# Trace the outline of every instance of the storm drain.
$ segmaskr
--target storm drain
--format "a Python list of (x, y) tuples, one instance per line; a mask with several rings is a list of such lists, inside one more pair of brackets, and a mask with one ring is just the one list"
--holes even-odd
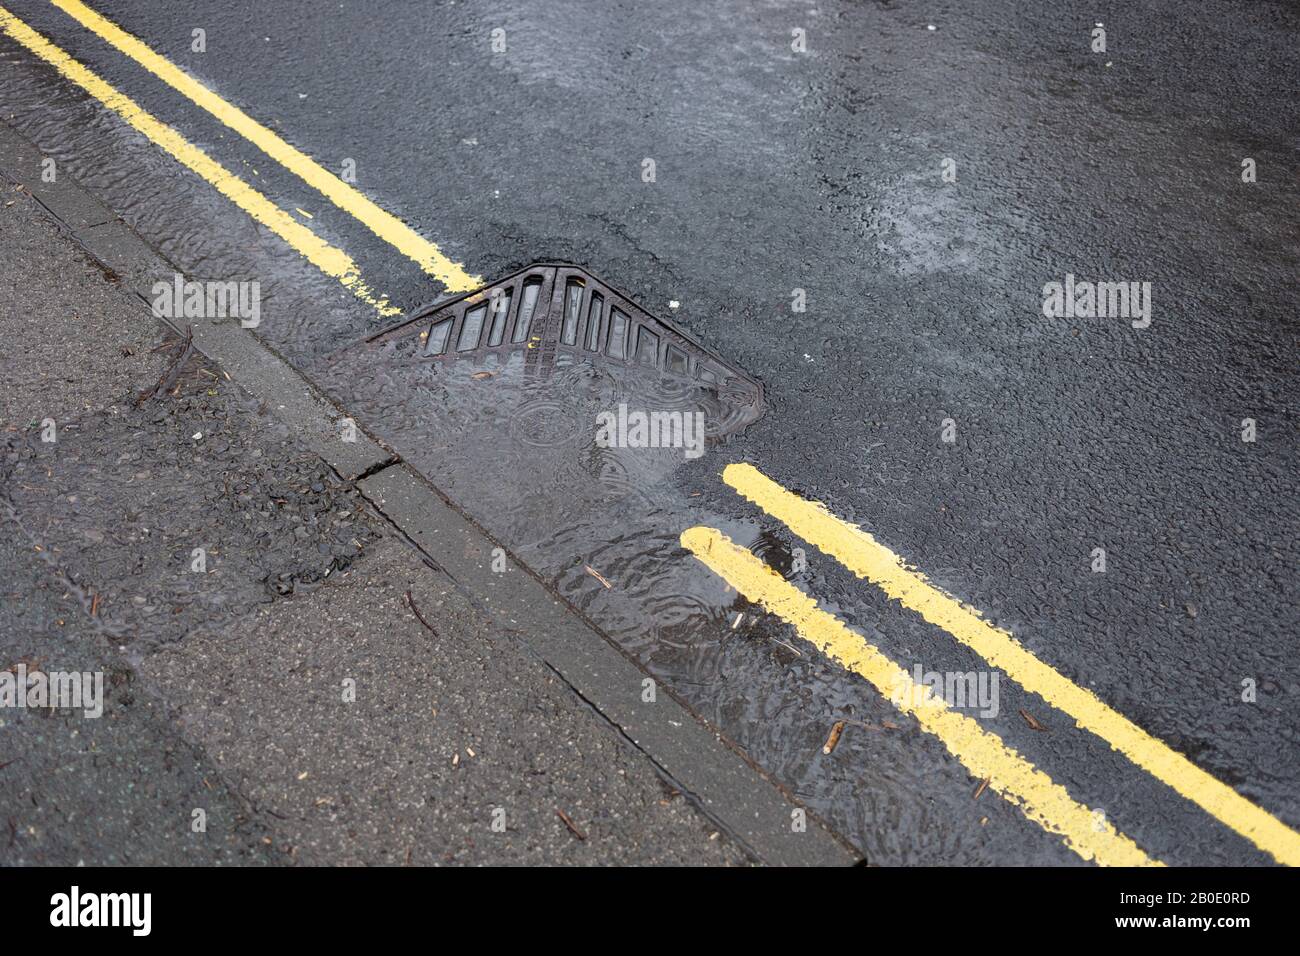
[(367, 338), (361, 348), (385, 352), (392, 360), (449, 365), (464, 363), (487, 368), (521, 358), (530, 377), (546, 379), (558, 370), (578, 363), (636, 371), (699, 390), (713, 397), (720, 415), (711, 423), (710, 434), (719, 436), (744, 429), (761, 415), (764, 405), (762, 384), (676, 326), (646, 312), (625, 295), (575, 265), (540, 262), (485, 287), (417, 311), (411, 318)]

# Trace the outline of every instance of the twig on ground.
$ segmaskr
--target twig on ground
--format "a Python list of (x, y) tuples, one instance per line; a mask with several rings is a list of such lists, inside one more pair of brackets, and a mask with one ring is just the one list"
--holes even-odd
[(1024, 709), (1019, 709), (1019, 713), (1031, 729), (1037, 731), (1046, 731), (1048, 728), (1040, 722)]
[(840, 720), (834, 724), (826, 741), (822, 749), (824, 755), (828, 755), (832, 753), (837, 745), (843, 732), (846, 721)]
[(563, 810), (556, 808), (556, 813), (565, 825), (579, 840), (584, 841), (588, 838), (586, 835)]
[(411, 591), (408, 589), (405, 593), (405, 599), (408, 606), (423, 626), (431, 632), (435, 637), (439, 636), (437, 630), (425, 619), (416, 605), (413, 599)]

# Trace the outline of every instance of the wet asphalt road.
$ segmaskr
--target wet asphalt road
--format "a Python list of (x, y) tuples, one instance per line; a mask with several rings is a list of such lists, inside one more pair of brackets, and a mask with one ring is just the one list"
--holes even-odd
[[(782, 652), (787, 629), (765, 620), (742, 645), (723, 646), (731, 599), (674, 545), (688, 523), (711, 523), (758, 550), (779, 555), (800, 544), (718, 482), (721, 465), (741, 459), (871, 531), (942, 586), (1012, 631), (1037, 655), (1292, 827), (1300, 826), (1300, 665), (1295, 654), (1300, 526), (1296, 383), (1300, 14), (1285, 4), (1028, 4), (983, 0), (975, 4), (401, 4), (283, 4), (101, 3), (101, 11), (330, 168), (355, 158), (358, 187), (476, 273), (492, 278), (542, 258), (574, 261), (631, 293), (645, 308), (674, 320), (765, 383), (771, 407), (754, 428), (658, 481), (634, 507), (549, 525), (537, 501), (522, 519), (472, 495), (487, 460), (446, 446), (413, 459), (694, 705), (879, 862), (1073, 864), (1078, 858), (996, 797), (970, 798), (976, 782), (933, 739), (893, 722), (890, 704), (823, 661)], [(285, 317), (262, 333), (304, 368), (382, 324), (221, 198), (1, 39), (0, 105), (13, 122), (193, 275), (259, 277)], [(1006, 681), (994, 731), (1157, 857), (1173, 863), (1263, 863), (1266, 855)], [(356, 258), (366, 278), (406, 309), (439, 295), (438, 284), (290, 174), (44, 2), (6, 6), (287, 208), (310, 210), (313, 228)], [(813, 553), (798, 583), (910, 670), (978, 670), (979, 658)], [(1152, 282), (1152, 326), (1137, 331), (1124, 319), (1045, 319), (1041, 289), (1065, 277)], [(830, 723), (844, 715), (869, 725), (825, 759), (819, 749)], [(635, 588), (621, 605), (582, 574), (596, 554), (602, 572)], [(492, 480), (527, 482), (527, 462), (506, 454)], [(1089, 29), (1104, 22), (1108, 52), (1090, 52)], [(207, 53), (189, 52), (194, 27), (207, 30)], [(1258, 441), (1240, 441), (1241, 419), (1258, 421)], [(1242, 158), (1256, 160), (1259, 182), (1241, 182)], [(789, 48), (794, 27), (807, 29), (807, 54)], [(1107, 549), (1107, 573), (1090, 570), (1094, 547)], [(505, 28), (507, 52), (491, 53), (491, 30)], [(794, 288), (807, 290), (807, 312), (791, 314)], [(1029, 730), (1019, 709), (1041, 716), (1048, 733)], [(1240, 702), (1244, 678), (1259, 686), (1257, 703)], [(956, 160), (957, 182), (942, 181), (943, 159)], [(944, 419), (956, 422), (957, 442), (940, 441)], [(641, 181), (644, 158), (656, 160), (656, 182)]]

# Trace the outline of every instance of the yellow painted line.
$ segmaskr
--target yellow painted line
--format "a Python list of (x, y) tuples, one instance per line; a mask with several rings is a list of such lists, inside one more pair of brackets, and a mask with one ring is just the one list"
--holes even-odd
[(381, 208), (354, 187), (339, 178), (265, 126), (222, 98), (136, 38), (78, 0), (50, 0), (58, 7), (81, 24), (249, 141), (355, 218), (380, 238), (418, 264), (423, 271), (441, 281), (448, 290), (456, 292), (470, 291), (485, 284), (482, 278), (468, 273), (462, 265), (449, 259), (436, 245), (421, 236), (395, 216)]
[(376, 298), (361, 280), (357, 267), (346, 253), (328, 243), (208, 156), (170, 127), (155, 118), (92, 71), (0, 6), (0, 28), (29, 51), (51, 65), (63, 76), (80, 87), (185, 166), (203, 178), (257, 221), (269, 228), (324, 273), (337, 279), (355, 295), (385, 316), (399, 314), (401, 310), (388, 304), (387, 298)]
[(833, 516), (822, 504), (801, 499), (748, 464), (731, 464), (724, 469), (723, 480), (752, 503), (787, 525), (794, 532), (843, 564), (858, 577), (875, 583), (890, 597), (945, 630), (1025, 688), (1076, 720), (1078, 726), (1100, 737), (1128, 759), (1285, 865), (1300, 865), (1300, 835), (1273, 816), (1246, 799), (1060, 673), (1024, 648), (1011, 633), (989, 623), (976, 611), (932, 585), (922, 574), (907, 567), (901, 558), (858, 527)]
[(1115, 829), (1103, 815), (1075, 801), (1066, 790), (992, 733), (981, 728), (975, 720), (955, 710), (924, 685), (916, 685), (906, 671), (816, 602), (765, 565), (760, 559), (713, 528), (694, 527), (681, 534), (681, 544), (740, 593), (793, 626), (799, 635), (833, 660), (869, 682), (901, 711), (914, 717), (923, 729), (934, 736), (978, 779), (989, 779), (989, 786), (1018, 807), (1025, 816), (1049, 832), (1060, 835), (1068, 847), (1083, 858), (1108, 866), (1160, 866), (1129, 838)]

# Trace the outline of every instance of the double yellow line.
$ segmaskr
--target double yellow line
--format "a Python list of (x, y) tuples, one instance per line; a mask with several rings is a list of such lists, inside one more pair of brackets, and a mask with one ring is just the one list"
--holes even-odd
[[(452, 291), (467, 291), (483, 284), (482, 278), (472, 275), (401, 221), (256, 120), (227, 102), (141, 42), (78, 0), (51, 0), (57, 7), (280, 163)], [(366, 286), (352, 257), (319, 236), (141, 106), (0, 5), (0, 30), (51, 66), (215, 188), (256, 221), (263, 224), (324, 273), (338, 280), (344, 287), (385, 317), (401, 311)]]
[[(801, 499), (748, 464), (732, 464), (723, 471), (723, 480), (747, 500), (787, 525), (795, 533), (929, 622), (942, 628), (1028, 690), (1075, 719), (1078, 726), (1098, 736), (1144, 770), (1285, 865), (1300, 865), (1300, 835), (1176, 752), (1026, 650), (1012, 634), (985, 621), (979, 613), (938, 589), (865, 531), (833, 515), (819, 503)], [(680, 543), (733, 587), (795, 627), (798, 633), (833, 659), (871, 683), (940, 740), (976, 777), (989, 779), (990, 786), (1021, 807), (1025, 815), (1048, 830), (1062, 835), (1072, 850), (1101, 864), (1133, 865), (1153, 862), (1129, 839), (1104, 822), (1104, 816), (1077, 803), (1056, 783), (975, 721), (948, 708), (944, 701), (915, 694), (908, 673), (752, 555), (712, 528), (695, 527), (682, 534)]]

